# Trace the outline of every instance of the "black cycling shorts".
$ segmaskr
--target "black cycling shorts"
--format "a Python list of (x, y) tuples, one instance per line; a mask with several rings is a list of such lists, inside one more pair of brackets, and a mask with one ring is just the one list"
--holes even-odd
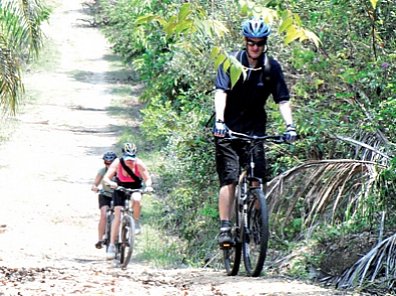
[[(248, 163), (248, 157), (247, 153), (248, 147), (246, 142), (224, 138), (215, 137), (216, 153), (216, 166), (221, 188), (224, 185), (237, 184), (240, 171), (240, 167)], [(255, 166), (254, 173), (255, 177), (264, 179), (266, 174), (266, 166), (265, 153), (263, 144), (257, 144), (254, 148), (254, 156)]]
[(111, 205), (112, 196), (111, 193), (105, 194), (101, 193), (98, 196), (98, 200), (99, 208), (100, 210), (103, 206), (107, 206), (110, 207)]
[[(116, 206), (124, 206), (126, 197), (124, 192), (118, 190), (114, 190), (113, 197), (113, 201), (114, 201), (113, 205)], [(118, 185), (126, 188), (133, 189), (138, 189), (142, 188), (142, 183), (140, 182), (121, 182), (117, 181)]]

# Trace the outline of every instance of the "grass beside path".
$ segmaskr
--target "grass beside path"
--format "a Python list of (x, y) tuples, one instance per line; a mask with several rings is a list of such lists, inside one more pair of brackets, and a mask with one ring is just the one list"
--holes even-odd
[[(120, 152), (122, 144), (126, 142), (132, 142), (136, 144), (138, 149), (138, 155), (147, 165), (153, 180), (153, 188), (158, 191), (158, 172), (162, 163), (161, 154), (157, 151), (153, 150), (153, 145), (147, 142), (140, 129), (140, 124), (142, 120), (141, 111), (144, 105), (139, 103), (138, 98), (144, 87), (137, 81), (133, 81), (134, 76), (132, 70), (128, 68), (114, 55), (111, 62), (113, 68), (111, 69), (112, 77), (106, 78), (119, 82), (109, 91), (116, 96), (109, 109), (109, 116), (114, 116), (119, 118), (123, 123), (120, 129), (120, 134), (118, 140), (115, 144), (118, 148), (117, 153)], [(161, 226), (162, 204), (163, 200), (155, 193), (151, 195), (147, 194), (143, 196), (142, 203), (142, 213), (141, 220), (143, 229), (143, 233), (136, 238), (136, 244), (132, 260), (141, 262), (158, 267), (167, 267), (169, 268), (179, 266), (183, 260), (183, 255), (179, 253), (182, 248), (180, 240), (173, 236), (168, 234)]]

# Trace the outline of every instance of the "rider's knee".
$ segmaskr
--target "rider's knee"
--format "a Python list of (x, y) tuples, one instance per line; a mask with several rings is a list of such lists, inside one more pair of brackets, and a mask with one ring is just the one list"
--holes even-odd
[(138, 202), (140, 202), (142, 198), (142, 195), (138, 192), (134, 192), (132, 195), (132, 200)]

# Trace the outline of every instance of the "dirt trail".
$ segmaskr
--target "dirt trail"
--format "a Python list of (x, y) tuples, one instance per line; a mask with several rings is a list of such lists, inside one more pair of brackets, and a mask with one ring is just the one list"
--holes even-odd
[(342, 295), (342, 293), (326, 290), (320, 287), (279, 278), (264, 278), (228, 277), (222, 272), (199, 269), (185, 269), (163, 270), (134, 262), (123, 272), (104, 259), (104, 251), (94, 249), (98, 211), (96, 197), (89, 189), (96, 170), (101, 163), (101, 155), (116, 142), (118, 134), (125, 122), (109, 114), (108, 109), (117, 92), (113, 91), (124, 86), (113, 77), (115, 72), (122, 71), (120, 63), (112, 59), (109, 45), (98, 29), (88, 27), (80, 20), (88, 17), (83, 8), (83, 0), (68, 0), (61, 3), (44, 30), (60, 55), (56, 68), (29, 73), (26, 78), (27, 93), (35, 99), (17, 119), (19, 124), (9, 141), (0, 146), (0, 184), (2, 201), (0, 211), (0, 295), (203, 295)]

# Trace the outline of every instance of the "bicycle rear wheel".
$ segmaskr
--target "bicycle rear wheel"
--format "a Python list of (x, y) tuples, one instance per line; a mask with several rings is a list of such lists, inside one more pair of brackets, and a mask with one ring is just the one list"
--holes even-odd
[(263, 191), (259, 189), (254, 189), (249, 192), (248, 201), (248, 205), (247, 220), (243, 229), (243, 255), (246, 272), (250, 276), (256, 277), (260, 275), (265, 261), (269, 237), (269, 233), (268, 214), (266, 200)]
[(121, 226), (121, 232), (120, 255), (120, 262), (121, 268), (126, 268), (130, 261), (133, 251), (134, 244), (135, 232), (134, 222), (132, 217), (128, 215), (124, 215), (122, 219)]
[(240, 236), (241, 236), (240, 229), (240, 223), (238, 208), (238, 197), (240, 193), (239, 185), (236, 186), (235, 194), (234, 211), (232, 219), (231, 217), (232, 228), (231, 232), (233, 237), (235, 241), (235, 244), (229, 248), (223, 249), (223, 253), (224, 263), (226, 271), (228, 276), (233, 276), (237, 275), (239, 270), (241, 258), (241, 254), (242, 246)]

